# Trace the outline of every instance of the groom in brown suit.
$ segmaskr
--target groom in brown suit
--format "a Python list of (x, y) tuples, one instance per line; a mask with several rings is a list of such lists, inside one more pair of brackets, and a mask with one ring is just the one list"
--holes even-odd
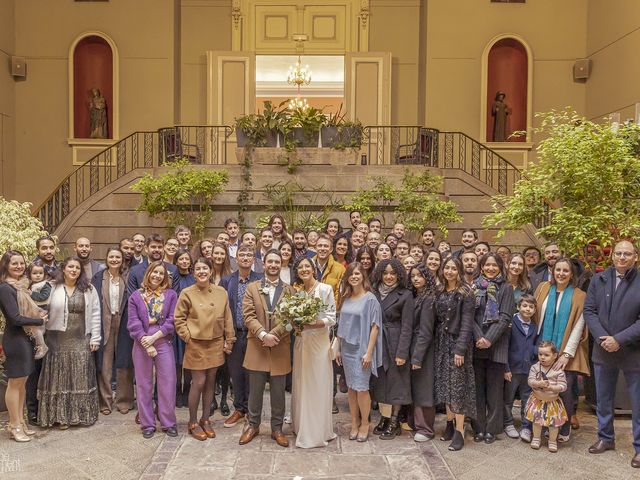
[(243, 319), (248, 330), (246, 351), (243, 367), (249, 371), (249, 382), (248, 415), (249, 425), (240, 437), (239, 444), (243, 445), (249, 442), (259, 434), (265, 385), (268, 380), (270, 384), (271, 414), (271, 436), (280, 446), (288, 447), (289, 442), (282, 432), (283, 419), (285, 414), (285, 391), (286, 375), (291, 372), (290, 335), (280, 324), (272, 320), (272, 313), (285, 292), (294, 292), (293, 288), (280, 280), (281, 260), (280, 253), (272, 248), (263, 257), (265, 278), (248, 285), (243, 301)]

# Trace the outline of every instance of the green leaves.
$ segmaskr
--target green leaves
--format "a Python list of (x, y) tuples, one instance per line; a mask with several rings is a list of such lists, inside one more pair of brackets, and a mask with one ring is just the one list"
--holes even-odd
[(571, 255), (580, 255), (588, 243), (597, 243), (602, 248), (612, 244), (623, 238), (637, 239), (640, 233), (639, 205), (640, 191), (640, 165), (639, 152), (640, 126), (633, 124), (625, 124), (615, 128), (607, 122), (601, 123), (590, 122), (569, 109), (535, 115), (542, 120), (537, 132), (546, 138), (537, 147), (538, 160), (526, 172), (526, 177), (518, 182), (512, 197), (494, 196), (492, 202), (494, 212), (483, 219), (485, 226), (499, 226), (501, 235), (507, 230), (520, 228), (543, 215), (544, 203), (550, 204), (550, 223), (539, 229), (537, 234), (542, 237), (555, 240), (564, 251)]
[(191, 228), (195, 235), (200, 235), (212, 217), (214, 198), (223, 191), (228, 182), (228, 172), (224, 170), (197, 169), (192, 167), (187, 159), (181, 159), (176, 161), (164, 164), (171, 167), (170, 172), (154, 177), (148, 173), (131, 187), (133, 191), (141, 193), (142, 201), (137, 210), (146, 212), (152, 217), (159, 215), (163, 217), (168, 227), (172, 229), (179, 224), (185, 224)]
[(25, 260), (28, 261), (37, 254), (35, 243), (38, 238), (47, 234), (40, 220), (31, 214), (32, 203), (20, 203), (14, 200), (10, 200), (0, 197), (0, 252), (3, 253), (10, 249), (19, 251), (25, 255)]
[(447, 233), (447, 224), (462, 221), (462, 216), (458, 214), (456, 205), (452, 202), (440, 199), (439, 194), (442, 184), (442, 178), (426, 170), (420, 173), (413, 173), (406, 169), (401, 184), (397, 186), (386, 178), (381, 176), (370, 177), (368, 188), (361, 189), (351, 196), (348, 203), (342, 208), (347, 211), (358, 210), (361, 214), (364, 222), (384, 211), (393, 210), (396, 219), (403, 222), (408, 229), (417, 231), (428, 225), (435, 224), (445, 237)]

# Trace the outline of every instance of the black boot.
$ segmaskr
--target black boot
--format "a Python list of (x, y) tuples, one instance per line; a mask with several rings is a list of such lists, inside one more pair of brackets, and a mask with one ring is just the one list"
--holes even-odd
[(386, 429), (390, 420), (389, 418), (381, 416), (379, 423), (374, 427), (373, 432), (374, 435), (379, 435), (383, 433)]
[(448, 447), (448, 450), (453, 451), (458, 451), (462, 449), (464, 445), (464, 437), (460, 431), (456, 430), (455, 430), (452, 441)]
[(454, 434), (454, 430), (455, 430), (453, 421), (447, 421), (446, 427), (445, 430), (440, 438), (441, 441), (449, 441), (453, 438)]
[(227, 403), (227, 401), (226, 397), (222, 397), (221, 399), (220, 406), (221, 414), (224, 416), (229, 416), (230, 414), (230, 409)]
[(401, 434), (400, 424), (398, 420), (397, 416), (392, 416), (386, 428), (379, 438), (382, 440), (389, 440), (393, 439)]
[(211, 404), (210, 409), (210, 416), (213, 416), (215, 411), (218, 407), (217, 399), (216, 399), (214, 395), (214, 398)]

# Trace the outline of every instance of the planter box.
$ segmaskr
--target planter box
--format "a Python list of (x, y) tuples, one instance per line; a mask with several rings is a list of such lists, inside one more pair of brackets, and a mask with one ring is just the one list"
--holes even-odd
[[(295, 156), (303, 165), (359, 165), (359, 152), (348, 149), (343, 151), (336, 150), (325, 148), (297, 148), (296, 151), (289, 153)], [(254, 149), (252, 158), (254, 164), (269, 165), (282, 165), (280, 158), (287, 152), (282, 148), (259, 148)], [(244, 154), (244, 148), (236, 148), (236, 157), (239, 163), (241, 162)], [(283, 174), (287, 170), (283, 167)]]
[(307, 134), (302, 127), (294, 127), (292, 133), (292, 137), (294, 141), (298, 147), (309, 147), (313, 148), (318, 146), (318, 142), (319, 132), (311, 134)]
[(362, 129), (350, 127), (342, 128), (340, 132), (339, 127), (322, 127), (321, 131), (322, 147), (335, 148), (336, 144), (342, 146), (341, 150), (346, 149), (351, 149), (350, 145), (362, 145)]
[[(266, 143), (265, 145), (255, 146), (258, 147), (276, 147), (278, 144), (278, 137), (280, 137), (280, 144), (283, 145), (283, 140), (281, 135), (275, 130), (267, 131), (265, 139)], [(244, 147), (247, 143), (248, 139), (244, 131), (240, 129), (236, 129), (236, 138), (238, 147)]]

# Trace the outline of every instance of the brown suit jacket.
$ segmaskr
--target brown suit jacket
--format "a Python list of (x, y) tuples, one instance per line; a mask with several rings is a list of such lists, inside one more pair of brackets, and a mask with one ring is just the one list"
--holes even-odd
[[(290, 334), (280, 323), (271, 324), (271, 315), (268, 310), (266, 295), (260, 292), (263, 281), (259, 280), (248, 284), (243, 301), (243, 319), (248, 330), (247, 337), (247, 347), (243, 367), (249, 370), (267, 372), (274, 376), (285, 375), (291, 372)], [(280, 343), (274, 347), (264, 347), (259, 337), (263, 330), (280, 338)], [(294, 293), (294, 289), (289, 285), (281, 281), (276, 291), (277, 301), (276, 299), (274, 307), (286, 292)]]
[[(103, 334), (103, 346), (107, 344), (110, 338), (111, 323), (112, 317), (110, 307), (109, 285), (110, 279), (108, 269), (104, 269), (102, 276), (102, 306), (101, 304), (102, 312)], [(118, 304), (121, 310), (119, 313), (122, 315), (122, 302), (126, 288), (126, 275), (121, 275), (119, 283), (119, 295)]]

